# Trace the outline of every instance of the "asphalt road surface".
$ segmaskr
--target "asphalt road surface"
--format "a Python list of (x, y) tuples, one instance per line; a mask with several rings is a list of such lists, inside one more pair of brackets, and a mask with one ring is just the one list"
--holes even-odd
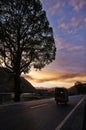
[[(83, 97), (85, 97), (82, 95), (78, 95), (80, 96), (70, 96), (69, 99), (69, 103), (67, 105), (61, 104), (56, 105), (54, 98), (50, 99), (48, 99), (32, 101), (17, 103), (5, 105), (0, 105), (0, 130), (60, 130), (63, 125), (65, 125), (66, 121), (65, 120), (61, 127), (61, 124), (64, 119), (68, 120), (69, 116), (71, 116), (72, 114), (73, 113), (74, 114), (75, 109), (79, 110), (78, 109), (78, 107), (84, 99)], [(57, 127), (60, 126), (59, 128)], [(77, 109), (76, 107), (77, 105)], [(72, 113), (70, 112), (72, 111)], [(67, 116), (67, 119), (66, 118)]]

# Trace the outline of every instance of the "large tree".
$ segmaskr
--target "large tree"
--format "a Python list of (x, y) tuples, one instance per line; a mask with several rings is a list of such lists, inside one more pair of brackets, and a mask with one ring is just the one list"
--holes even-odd
[(0, 65), (4, 63), (5, 66), (12, 71), (14, 78), (14, 82), (15, 88), (14, 86), (15, 97), (15, 101), (19, 101), (20, 99), (21, 90), (20, 87), (20, 78), (21, 72), (27, 72), (32, 66), (37, 69), (41, 69), (42, 68), (47, 64), (48, 64), (54, 60), (56, 51), (55, 45), (52, 28), (50, 26), (46, 16), (46, 12), (42, 9), (42, 6), (39, 0), (0, 0)]

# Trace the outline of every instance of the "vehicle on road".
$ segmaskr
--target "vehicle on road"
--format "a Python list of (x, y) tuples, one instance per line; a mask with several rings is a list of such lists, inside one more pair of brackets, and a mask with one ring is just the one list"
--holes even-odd
[(68, 94), (68, 90), (67, 89), (62, 87), (63, 88), (55, 88), (55, 100), (57, 104), (60, 103), (65, 103), (66, 104), (69, 100)]

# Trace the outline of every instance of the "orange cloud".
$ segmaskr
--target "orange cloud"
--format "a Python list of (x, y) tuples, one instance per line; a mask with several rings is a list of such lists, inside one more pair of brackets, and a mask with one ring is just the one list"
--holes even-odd
[(77, 81), (85, 82), (86, 80), (86, 74), (84, 73), (80, 73), (82, 74), (78, 73), (63, 71), (64, 72), (59, 71), (55, 71), (57, 72), (49, 70), (47, 71), (33, 71), (29, 74), (31, 75), (23, 75), (25, 78), (33, 84), (35, 84), (37, 86), (38, 85), (39, 87), (39, 84), (42, 84), (43, 87), (43, 84), (49, 84), (47, 85), (53, 84), (50, 86), (54, 87), (56, 83), (57, 85), (61, 84), (60, 85), (64, 84), (62, 85), (66, 84), (70, 83), (69, 84), (73, 83)]

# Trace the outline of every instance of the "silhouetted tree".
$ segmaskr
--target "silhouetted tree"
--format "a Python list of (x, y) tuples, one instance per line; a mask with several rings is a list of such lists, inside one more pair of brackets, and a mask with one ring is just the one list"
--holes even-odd
[(79, 81), (76, 81), (75, 84), (75, 86), (79, 86), (83, 84)]
[(15, 90), (14, 89), (15, 95), (15, 101), (19, 101), (20, 99), (21, 90), (20, 87), (20, 78), (21, 72), (27, 72), (32, 66), (37, 69), (41, 69), (42, 68), (47, 64), (48, 64), (54, 60), (56, 51), (52, 28), (51, 28), (47, 19), (45, 11), (42, 10), (42, 6), (39, 0), (0, 0), (0, 51), (1, 49), (0, 58), (1, 62), (4, 62), (4, 64), (7, 68), (11, 70), (14, 76)]
[(74, 86), (74, 88), (75, 86), (79, 94), (85, 94), (86, 92), (86, 83), (82, 83), (78, 81), (77, 81)]

